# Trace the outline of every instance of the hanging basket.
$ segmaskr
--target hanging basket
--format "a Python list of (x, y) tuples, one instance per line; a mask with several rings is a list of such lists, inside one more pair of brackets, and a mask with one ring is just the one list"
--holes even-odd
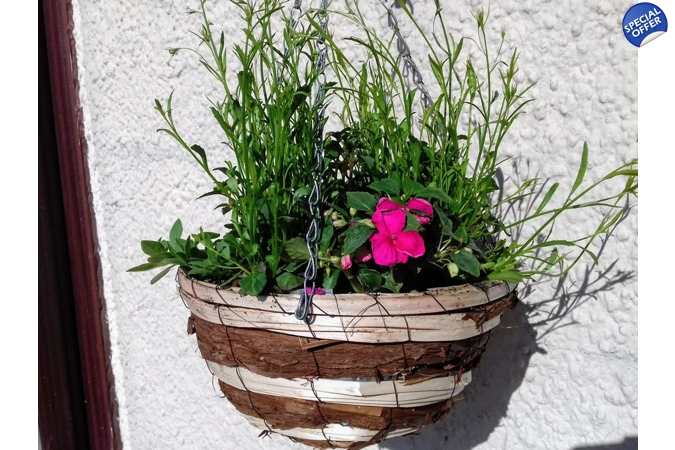
[(438, 420), (448, 410), (471, 379), (471, 371), (477, 364), (488, 342), (491, 329), (498, 325), (502, 313), (516, 304), (515, 284), (490, 281), (406, 294), (345, 294), (314, 296), (311, 320), (307, 323), (295, 320), (294, 311), (299, 295), (281, 294), (242, 296), (237, 290), (195, 280), (179, 270), (177, 276), (179, 294), (191, 312), (187, 333), (196, 333), (200, 351), (225, 396), (255, 427), (319, 448), (361, 448), (383, 440), (415, 432), (423, 426)]

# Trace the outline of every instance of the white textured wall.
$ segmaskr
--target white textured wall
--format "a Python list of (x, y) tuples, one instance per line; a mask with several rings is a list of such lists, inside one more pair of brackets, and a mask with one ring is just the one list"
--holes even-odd
[[(138, 241), (166, 236), (173, 221), (179, 216), (189, 231), (201, 225), (217, 230), (220, 218), (208, 200), (192, 201), (211, 187), (189, 158), (169, 138), (154, 132), (161, 120), (153, 110), (153, 99), (176, 89), (174, 104), (178, 123), (190, 142), (199, 142), (212, 154), (228, 157), (204, 97), (214, 90), (213, 82), (188, 54), (170, 59), (164, 48), (191, 43), (187, 31), (193, 23), (184, 15), (185, 1), (74, 0), (79, 72), (103, 272), (124, 449), (287, 449), (299, 447), (280, 437), (261, 440), (228, 403), (218, 397), (194, 339), (185, 334), (187, 315), (169, 277), (151, 288), (148, 274), (129, 274), (124, 271), (142, 260)], [(576, 449), (615, 444), (617, 449), (637, 446), (637, 377), (637, 207), (604, 249), (602, 266), (586, 270), (583, 263), (561, 291), (551, 280), (529, 287), (522, 306), (508, 315), (497, 332), (463, 400), (442, 421), (425, 429), (419, 436), (400, 438), (380, 445), (392, 449)], [(495, 34), (502, 26), (508, 30), (508, 45), (521, 49), (521, 82), (539, 82), (532, 94), (536, 99), (511, 132), (504, 151), (519, 158), (518, 174), (551, 178), (568, 186), (574, 177), (583, 139), (589, 141), (591, 174), (596, 176), (637, 154), (637, 50), (627, 43), (619, 30), (623, 14), (632, 2), (527, 2), (506, 0), (491, 3), (491, 26)], [(472, 13), (487, 1), (444, 1), (446, 17), (456, 35), (473, 33)], [(237, 32), (230, 6), (221, 1), (212, 18), (230, 36)], [(432, 0), (412, 0), (414, 13), (422, 23), (429, 23), (434, 9)], [(575, 233), (590, 229), (587, 214), (561, 224), (564, 230)], [(424, 52), (407, 21), (401, 21), (414, 52)], [(386, 23), (376, 1), (365, 2), (380, 12), (380, 26)], [(345, 24), (333, 17), (331, 27), (344, 31)]]

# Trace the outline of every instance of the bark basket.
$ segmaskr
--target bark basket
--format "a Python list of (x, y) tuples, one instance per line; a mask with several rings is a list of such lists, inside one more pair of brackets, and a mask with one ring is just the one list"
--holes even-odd
[(288, 294), (243, 296), (235, 289), (222, 289), (212, 284), (192, 279), (179, 269), (177, 276), (178, 292), (191, 312), (187, 333), (196, 334), (200, 351), (225, 396), (253, 425), (267, 433), (278, 433), (313, 447), (358, 449), (386, 439), (412, 433), (437, 420), (448, 410), (471, 379), (471, 370), (476, 366), (488, 342), (491, 329), (498, 325), (502, 312), (516, 304), (515, 284), (491, 281), (406, 294), (345, 294), (314, 296), (311, 322), (304, 324), (293, 317), (299, 296)]

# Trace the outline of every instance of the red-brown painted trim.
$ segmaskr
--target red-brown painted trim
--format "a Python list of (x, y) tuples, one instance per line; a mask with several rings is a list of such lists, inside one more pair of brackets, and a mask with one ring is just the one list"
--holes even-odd
[(39, 281), (38, 296), (38, 421), (43, 450), (79, 450), (89, 448), (89, 440), (74, 308), (60, 178), (47, 57), (42, 8), (39, 3), (38, 83), (39, 93), (38, 122), (38, 240), (38, 277)]
[(69, 0), (42, 0), (43, 6), (56, 139), (67, 237), (76, 321), (90, 448), (97, 450), (113, 450), (121, 447), (119, 437), (113, 381), (109, 358), (108, 331), (102, 289), (102, 281), (90, 187), (83, 122), (78, 93), (79, 89), (73, 33), (72, 6)]

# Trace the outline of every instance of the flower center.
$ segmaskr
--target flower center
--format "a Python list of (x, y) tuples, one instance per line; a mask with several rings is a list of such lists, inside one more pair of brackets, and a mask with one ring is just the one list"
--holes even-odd
[(397, 237), (395, 234), (391, 234), (390, 238), (392, 239), (390, 240), (396, 240), (397, 238)]

